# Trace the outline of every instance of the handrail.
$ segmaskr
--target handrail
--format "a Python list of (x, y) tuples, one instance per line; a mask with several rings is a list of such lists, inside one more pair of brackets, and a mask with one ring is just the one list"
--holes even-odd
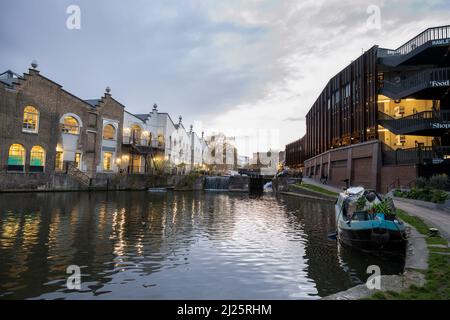
[(438, 86), (439, 84), (435, 82), (446, 81), (450, 80), (450, 68), (434, 68), (436, 69), (425, 70), (417, 73), (409, 77), (397, 84), (386, 80), (383, 81), (383, 89), (397, 93), (422, 85), (427, 87), (432, 86)]
[(385, 48), (380, 48), (381, 55), (386, 57), (393, 56), (405, 55), (411, 52), (417, 48), (431, 41), (436, 40), (441, 40), (450, 38), (450, 25), (445, 26), (435, 27), (427, 29), (404, 44), (398, 48), (394, 50), (384, 49)]
[(81, 182), (88, 186), (90, 185), (91, 178), (86, 174), (77, 168), (73, 163), (69, 163), (67, 173), (73, 176), (79, 180)]
[(450, 110), (430, 110), (428, 111), (422, 111), (414, 114), (399, 118), (395, 118), (381, 111), (378, 111), (378, 114), (379, 120), (386, 121), (396, 121), (419, 120), (428, 120), (432, 119), (444, 121), (450, 121)]
[(400, 149), (394, 150), (387, 145), (383, 144), (382, 150), (383, 154), (383, 162), (386, 164), (392, 164), (396, 165), (401, 164), (423, 164), (425, 160), (443, 159), (450, 155), (450, 147), (444, 146), (428, 146), (412, 148)]

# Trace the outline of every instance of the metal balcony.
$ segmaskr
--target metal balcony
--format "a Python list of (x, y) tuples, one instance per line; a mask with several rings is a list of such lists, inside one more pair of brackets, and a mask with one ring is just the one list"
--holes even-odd
[(380, 89), (380, 93), (394, 100), (404, 99), (405, 98), (428, 99), (434, 99), (445, 94), (450, 88), (450, 68), (436, 68), (422, 71), (401, 81), (398, 83), (394, 83), (384, 80), (381, 88)]
[(380, 125), (397, 135), (409, 135), (411, 134), (421, 136), (435, 136), (444, 133), (450, 129), (450, 110), (442, 110), (438, 111), (425, 111), (401, 118), (394, 118), (382, 112), (378, 111), (378, 121)]
[(450, 46), (450, 26), (443, 26), (439, 27), (429, 28), (406, 43), (401, 46), (397, 49), (393, 50), (381, 48), (378, 49), (378, 56), (382, 64), (392, 66), (397, 66), (403, 64), (425, 64), (432, 57), (440, 54), (444, 54), (448, 46)]
[(385, 144), (384, 143), (382, 148), (383, 162), (384, 165), (404, 165), (408, 164), (413, 165), (420, 165), (441, 164), (449, 161), (447, 160), (450, 156), (450, 146), (446, 146), (424, 147), (416, 148), (400, 149), (394, 150)]

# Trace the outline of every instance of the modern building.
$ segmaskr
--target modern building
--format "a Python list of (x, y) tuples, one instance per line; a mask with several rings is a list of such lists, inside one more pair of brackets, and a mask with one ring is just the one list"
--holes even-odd
[(394, 186), (407, 185), (420, 176), (429, 176), (436, 173), (450, 173), (450, 26), (429, 28), (395, 50), (381, 48), (374, 46), (330, 80), (306, 116), (306, 133), (303, 138), (286, 146), (286, 166), (301, 167), (305, 175), (318, 179), (325, 176), (332, 185), (340, 186), (347, 180), (354, 185), (361, 185), (381, 191), (386, 191)]
[(55, 174), (72, 174), (88, 179), (99, 173), (114, 173), (118, 171), (117, 160), (121, 157), (122, 129), (124, 106), (112, 98), (109, 87), (101, 100), (83, 100), (63, 89), (61, 85), (41, 75), (37, 69), (37, 63), (33, 63), (28, 73), (21, 75), (8, 70), (0, 75), (0, 189), (7, 189), (8, 185), (15, 186), (24, 184), (34, 184), (34, 188), (42, 188), (54, 182)]

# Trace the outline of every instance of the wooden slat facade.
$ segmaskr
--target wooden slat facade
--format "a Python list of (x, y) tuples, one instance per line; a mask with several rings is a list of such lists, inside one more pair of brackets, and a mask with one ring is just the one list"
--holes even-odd
[(374, 46), (338, 74), (331, 79), (306, 116), (306, 135), (301, 139), (286, 146), (286, 166), (300, 166), (306, 160), (332, 149), (367, 141), (377, 139), (377, 54), (378, 46)]

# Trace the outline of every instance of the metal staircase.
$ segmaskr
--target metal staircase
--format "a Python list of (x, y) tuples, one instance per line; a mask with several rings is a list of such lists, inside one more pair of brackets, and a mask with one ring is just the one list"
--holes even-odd
[(439, 133), (440, 131), (447, 132), (450, 128), (450, 110), (441, 110), (439, 111), (425, 111), (401, 118), (394, 118), (382, 112), (378, 111), (378, 121), (380, 125), (397, 135), (406, 135), (410, 134), (427, 136)]
[(398, 48), (394, 50), (392, 50), (381, 48), (378, 49), (378, 56), (380, 59), (381, 64), (395, 67), (404, 64), (424, 64), (424, 62), (430, 58), (430, 53), (446, 54), (445, 53), (450, 45), (450, 26), (445, 26), (430, 28), (426, 30)]
[(440, 94), (442, 95), (450, 89), (450, 68), (438, 68), (421, 71), (399, 82), (400, 83), (395, 83), (384, 80), (382, 88), (380, 88), (380, 93), (394, 100), (403, 99), (409, 97), (415, 97), (424, 99), (433, 97)]
[(73, 177), (85, 186), (90, 187), (91, 183), (91, 179), (88, 175), (77, 168), (73, 163), (69, 163), (68, 165), (67, 174), (71, 175)]
[(430, 164), (439, 164), (444, 162), (450, 155), (450, 147), (439, 146), (427, 147), (420, 147), (394, 150), (386, 144), (382, 143), (382, 156), (384, 165), (396, 165), (415, 164), (419, 165)]

